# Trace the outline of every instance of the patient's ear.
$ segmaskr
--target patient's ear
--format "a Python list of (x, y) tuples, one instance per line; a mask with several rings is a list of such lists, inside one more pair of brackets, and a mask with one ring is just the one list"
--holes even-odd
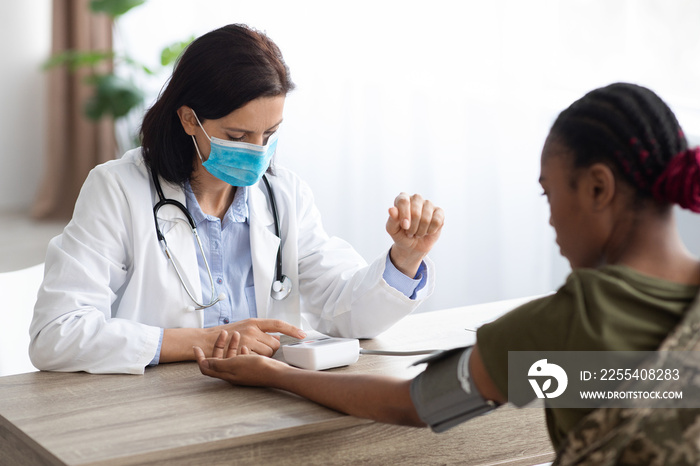
[(197, 129), (199, 125), (196, 119), (194, 112), (189, 106), (183, 105), (177, 111), (178, 116), (185, 132), (189, 135), (195, 135)]
[(596, 163), (587, 168), (581, 175), (579, 181), (582, 185), (584, 195), (590, 203), (591, 208), (596, 211), (602, 210), (610, 206), (615, 197), (617, 188), (615, 176), (608, 165), (601, 163)]

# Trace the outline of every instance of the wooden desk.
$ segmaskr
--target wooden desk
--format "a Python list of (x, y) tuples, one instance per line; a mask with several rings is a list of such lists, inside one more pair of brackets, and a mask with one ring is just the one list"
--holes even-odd
[[(343, 415), (285, 392), (258, 388), (234, 387), (223, 381), (202, 376), (195, 363), (180, 363), (149, 368), (144, 376), (38, 372), (0, 377), (0, 465), (122, 465), (141, 464), (196, 465), (233, 464), (401, 464), (475, 464), (530, 465), (552, 460), (553, 454), (546, 432), (542, 410), (505, 407), (441, 434), (434, 434), (428, 429), (393, 426)], [(362, 347), (375, 349), (447, 348), (470, 342), (474, 333), (465, 330), (512, 307), (513, 301), (412, 315), (378, 338), (362, 342)], [(363, 355), (358, 363), (338, 371), (381, 373), (412, 378), (421, 368), (406, 368), (416, 358)]]

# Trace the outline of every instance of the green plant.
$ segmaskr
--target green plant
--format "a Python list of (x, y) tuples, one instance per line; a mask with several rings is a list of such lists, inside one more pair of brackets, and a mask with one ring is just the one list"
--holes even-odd
[[(67, 50), (50, 57), (43, 65), (44, 70), (59, 66), (65, 66), (73, 73), (82, 68), (90, 68), (90, 72), (85, 79), (85, 85), (90, 86), (93, 90), (91, 97), (85, 102), (84, 109), (85, 116), (93, 120), (99, 120), (104, 117), (111, 115), (115, 120), (126, 116), (130, 111), (143, 105), (144, 99), (144, 92), (130, 80), (116, 75), (112, 72), (97, 72), (96, 68), (102, 63), (109, 62), (129, 67), (135, 72), (153, 76), (154, 70), (126, 56), (115, 54), (112, 50), (98, 51)], [(143, 4), (147, 0), (91, 0), (90, 5), (91, 11), (96, 14), (107, 14), (115, 21), (133, 8)], [(182, 51), (195, 37), (172, 44), (162, 50), (160, 60), (160, 66), (165, 67), (170, 65), (175, 61)]]

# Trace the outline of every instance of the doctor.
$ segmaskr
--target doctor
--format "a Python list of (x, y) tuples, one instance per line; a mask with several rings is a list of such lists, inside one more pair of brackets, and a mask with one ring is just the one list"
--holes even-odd
[(141, 131), (142, 147), (95, 168), (84, 183), (69, 226), (48, 246), (44, 281), (39, 292), (30, 332), (30, 358), (40, 370), (141, 374), (148, 365), (193, 359), (192, 346), (199, 346), (210, 356), (220, 332), (237, 333), (250, 351), (270, 357), (280, 346), (276, 332), (303, 339), (305, 328), (339, 336), (374, 337), (416, 308), (431, 293), (434, 282), (431, 262), (425, 257), (437, 240), (444, 222), (444, 211), (417, 195), (399, 194), (389, 212), (386, 228), (394, 242), (389, 251), (369, 265), (345, 241), (327, 236), (308, 186), (290, 171), (272, 165), (286, 94), (294, 87), (278, 47), (263, 34), (242, 25), (229, 25), (199, 37), (184, 51), (165, 89), (145, 115)]

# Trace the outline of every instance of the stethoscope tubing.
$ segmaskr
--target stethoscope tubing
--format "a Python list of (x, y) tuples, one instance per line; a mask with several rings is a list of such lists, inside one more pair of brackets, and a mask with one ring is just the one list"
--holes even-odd
[[(270, 198), (271, 208), (274, 220), (275, 229), (275, 233), (277, 237), (281, 240), (280, 227), (279, 222), (279, 218), (275, 198), (273, 194), (271, 186), (268, 179), (266, 175), (263, 175), (263, 180), (269, 194)], [(276, 279), (281, 282), (283, 281), (282, 266), (281, 243), (279, 249), (278, 247), (276, 262)]]
[[(196, 305), (195, 309), (200, 310), (213, 306), (225, 297), (222, 293), (214, 297), (216, 291), (212, 273), (204, 252), (203, 246), (197, 230), (195, 221), (184, 204), (176, 200), (165, 198), (158, 176), (152, 169), (151, 175), (159, 200), (153, 207), (153, 211), (157, 238), (167, 258), (172, 265), (182, 285), (189, 297)], [(200, 250), (209, 277), (211, 289), (211, 299), (208, 304), (200, 303), (187, 286), (180, 270), (167, 244), (166, 240), (159, 227), (157, 214), (159, 209), (166, 205), (171, 205), (179, 209), (184, 215), (191, 229)], [(276, 278), (271, 290), (271, 297), (276, 300), (283, 300), (290, 294), (292, 286), (291, 280), (282, 273), (281, 237), (278, 213), (275, 199), (272, 188), (266, 175), (263, 175), (263, 180), (269, 195), (275, 228), (275, 234), (281, 240), (277, 250), (276, 267)]]

